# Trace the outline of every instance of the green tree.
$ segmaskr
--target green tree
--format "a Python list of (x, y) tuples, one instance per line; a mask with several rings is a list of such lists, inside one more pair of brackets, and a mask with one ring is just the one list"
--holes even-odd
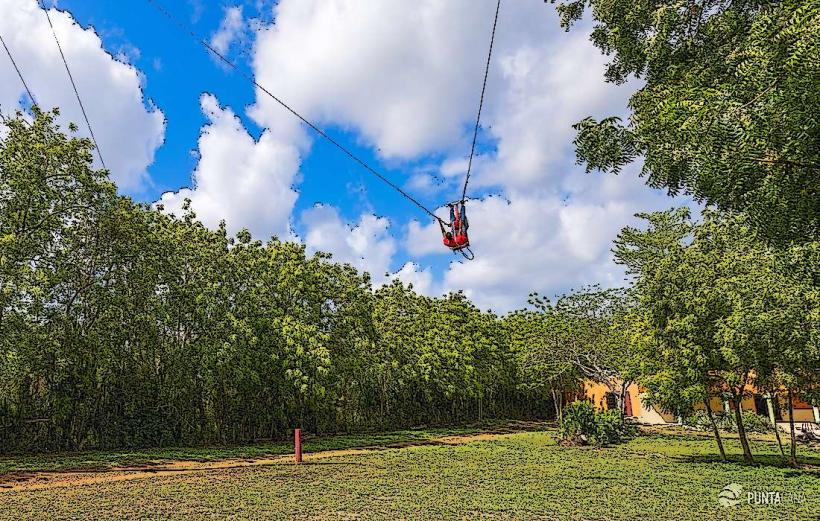
[[(708, 397), (717, 392), (727, 392), (732, 398), (736, 423), (747, 463), (753, 461), (742, 420), (741, 402), (752, 387), (777, 390), (785, 374), (808, 373), (802, 384), (814, 377), (814, 366), (809, 362), (816, 351), (810, 339), (816, 324), (812, 323), (812, 282), (803, 276), (796, 283), (794, 271), (784, 265), (781, 250), (771, 248), (758, 239), (743, 217), (726, 216), (707, 210), (702, 224), (692, 225), (686, 212), (670, 211), (646, 216), (650, 226), (646, 231), (626, 228), (616, 241), (615, 258), (637, 274), (636, 288), (640, 304), (632, 321), (641, 360), (641, 383), (649, 389), (648, 399), (676, 412), (689, 411), (693, 403), (703, 400), (709, 414)], [(719, 433), (714, 429), (720, 447)]]
[(403, 427), (521, 416), (535, 411), (543, 417), (548, 397), (525, 392), (529, 375), (519, 371), (502, 318), (477, 308), (460, 292), (437, 298), (423, 297), (397, 280), (374, 290), (369, 276), (322, 253), (308, 255), (303, 244), (254, 238), (245, 230), (230, 238), (223, 223), (215, 229), (204, 227), (186, 201), (180, 216), (118, 196), (106, 173), (92, 168), (91, 142), (66, 135), (54, 124), (54, 113), (35, 111), (32, 125), (18, 117), (7, 122), (7, 131), (0, 143), (0, 449), (37, 451), (238, 442), (283, 437), (297, 425), (313, 432)]
[(542, 312), (549, 316), (550, 331), (561, 346), (561, 360), (571, 364), (577, 375), (605, 385), (616, 398), (618, 408), (623, 418), (626, 402), (625, 397), (634, 378), (634, 359), (624, 322), (631, 300), (629, 292), (623, 289), (602, 289), (597, 286), (591, 286), (559, 297), (554, 304), (536, 295), (531, 296), (531, 303)]
[(591, 169), (616, 172), (641, 157), (643, 172), (650, 186), (666, 188), (671, 194), (684, 193), (726, 211), (743, 211), (749, 215), (754, 226), (768, 238), (782, 242), (816, 240), (820, 231), (820, 120), (815, 112), (820, 103), (820, 6), (818, 0), (746, 1), (701, 0), (633, 2), (624, 0), (555, 0), (563, 27), (570, 28), (589, 7), (594, 25), (590, 40), (611, 59), (606, 70), (606, 81), (621, 84), (633, 77), (642, 80), (629, 101), (630, 115), (626, 125), (614, 116), (598, 121), (588, 117), (577, 124), (576, 148), (579, 161)]
[(503, 319), (510, 347), (515, 356), (520, 376), (519, 385), (522, 390), (537, 396), (551, 396), (556, 418), (561, 422), (563, 413), (565, 394), (578, 391), (579, 375), (565, 348), (563, 329), (558, 315), (531, 310), (523, 310), (512, 313)]

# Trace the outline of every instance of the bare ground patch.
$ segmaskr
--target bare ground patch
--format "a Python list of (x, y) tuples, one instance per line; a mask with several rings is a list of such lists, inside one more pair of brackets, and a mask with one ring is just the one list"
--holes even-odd
[[(106, 483), (229, 470), (242, 468), (294, 464), (294, 454), (267, 457), (230, 459), (204, 462), (190, 461), (170, 461), (147, 465), (118, 467), (107, 469), (52, 471), (15, 472), (0, 476), (0, 493), (79, 486)], [(360, 455), (376, 451), (407, 448), (417, 446), (444, 445), (455, 445), (496, 440), (518, 432), (536, 429), (536, 424), (521, 422), (487, 432), (469, 434), (444, 436), (427, 440), (416, 440), (377, 446), (306, 453), (302, 457), (305, 464), (325, 459)]]

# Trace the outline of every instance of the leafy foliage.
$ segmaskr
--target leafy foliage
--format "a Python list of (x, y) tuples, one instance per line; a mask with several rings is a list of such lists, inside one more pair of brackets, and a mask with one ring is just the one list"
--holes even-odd
[(594, 23), (591, 40), (611, 60), (606, 69), (606, 80), (620, 84), (635, 76), (643, 82), (630, 99), (630, 120), (623, 124), (618, 118), (584, 119), (574, 127), (579, 131), (575, 143), (579, 162), (592, 169), (617, 173), (640, 157), (649, 186), (666, 188), (672, 194), (685, 193), (725, 211), (747, 212), (753, 225), (770, 241), (785, 243), (816, 240), (820, 234), (820, 122), (816, 114), (820, 101), (820, 4), (817, 0), (753, 1), (696, 0), (635, 2), (624, 0), (553, 0), (560, 15), (562, 26), (569, 28), (589, 10)]
[[(772, 432), (774, 428), (767, 417), (757, 414), (751, 411), (743, 411), (742, 416), (742, 422), (747, 432), (762, 433)], [(683, 424), (689, 427), (702, 431), (712, 431), (712, 426), (707, 414), (703, 411), (696, 411), (695, 413), (683, 419)], [(717, 412), (713, 414), (715, 422), (719, 429), (729, 432), (737, 432), (737, 424), (733, 415), (727, 414), (721, 412)]]
[(554, 303), (535, 294), (531, 296), (531, 302), (544, 317), (554, 348), (550, 350), (552, 364), (557, 367), (565, 366), (575, 378), (582, 378), (604, 384), (616, 396), (621, 414), (625, 405), (625, 394), (633, 380), (635, 371), (633, 345), (627, 333), (624, 321), (628, 315), (628, 311), (634, 303), (630, 292), (621, 288), (603, 289), (598, 286), (591, 286), (559, 296)]
[(635, 435), (635, 427), (625, 422), (618, 410), (597, 411), (589, 401), (579, 400), (568, 405), (565, 410), (559, 428), (559, 435), (567, 444), (580, 445), (589, 443), (601, 446), (605, 446), (624, 442)]
[(304, 246), (278, 240), (258, 241), (246, 231), (229, 238), (224, 225), (213, 231), (202, 225), (187, 205), (182, 216), (172, 216), (117, 195), (105, 172), (93, 171), (90, 142), (66, 136), (54, 125), (53, 114), (36, 111), (33, 124), (13, 118), (0, 148), (0, 450), (51, 450), (219, 443), (284, 437), (296, 425), (318, 433), (407, 426), (549, 413), (550, 396), (521, 390), (535, 387), (522, 381), (503, 320), (477, 309), (460, 293), (429, 299), (397, 281), (374, 290), (368, 275), (332, 261), (327, 254), (307, 255)]
[(645, 216), (649, 225), (646, 230), (625, 229), (616, 242), (615, 257), (636, 275), (635, 288), (639, 303), (630, 314), (629, 324), (640, 367), (638, 379), (647, 389), (645, 400), (682, 415), (690, 414), (694, 403), (701, 403), (711, 395), (726, 393), (735, 405), (733, 414), (747, 461), (753, 460), (744, 432), (744, 416), (739, 405), (752, 387), (769, 391), (811, 389), (817, 385), (820, 356), (818, 306), (818, 264), (814, 255), (816, 241), (785, 249), (775, 248), (761, 240), (744, 217), (705, 211), (703, 223), (692, 223), (687, 212), (672, 210)]
[(597, 431), (596, 420), (596, 412), (594, 406), (586, 400), (578, 400), (568, 405), (565, 409), (562, 420), (559, 426), (559, 434), (562, 439), (568, 442), (576, 444), (583, 444), (592, 439), (595, 435)]

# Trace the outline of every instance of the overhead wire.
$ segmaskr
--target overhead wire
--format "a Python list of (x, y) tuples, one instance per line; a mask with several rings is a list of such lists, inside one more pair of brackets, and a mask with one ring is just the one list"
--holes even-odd
[(0, 42), (3, 46), (17, 74), (27, 93), (33, 104), (36, 104), (36, 101), (26, 81), (25, 80), (21, 71), (13, 57), (13, 56), (10, 50), (2, 36), (0, 34)]
[(460, 202), (465, 200), (473, 162), (480, 125), (486, 90), (493, 51), (496, 32), (501, 4), (501, 0), (498, 0), (495, 15), (492, 31), (488, 56), (486, 64), (484, 77), (479, 106), (474, 132), (465, 181)]
[(258, 82), (254, 76), (242, 70), (222, 53), (216, 50), (211, 44), (201, 37), (192, 29), (188, 27), (156, 0), (146, 0), (150, 5), (167, 18), (182, 31), (187, 34), (195, 41), (203, 46), (221, 61), (254, 85), (258, 89), (276, 102), (314, 131), (341, 151), (350, 158), (403, 196), (438, 222), (444, 222), (438, 216), (411, 195), (356, 155), (346, 147), (310, 121)]
[(101, 150), (97, 141), (91, 124), (81, 97), (61, 45), (55, 29), (49, 14), (48, 9), (38, 1), (38, 5), (45, 14), (53, 35), (62, 60), (71, 83), (77, 100), (84, 118), (92, 140), (94, 144), (102, 166), (106, 171), (107, 168), (103, 158)]

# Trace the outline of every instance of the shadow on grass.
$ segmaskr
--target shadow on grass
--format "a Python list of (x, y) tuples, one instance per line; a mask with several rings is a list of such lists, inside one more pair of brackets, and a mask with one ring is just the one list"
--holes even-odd
[[(304, 461), (297, 466), (356, 466), (372, 468), (379, 469), (384, 469), (384, 467), (375, 466), (371, 464), (358, 462), (316, 461)], [(253, 468), (251, 467), (243, 467), (246, 468)]]

